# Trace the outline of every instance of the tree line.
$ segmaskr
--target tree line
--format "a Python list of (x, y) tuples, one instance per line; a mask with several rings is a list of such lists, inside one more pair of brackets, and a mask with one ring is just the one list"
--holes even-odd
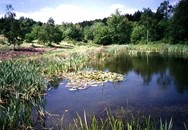
[(19, 45), (24, 41), (32, 43), (35, 40), (42, 44), (46, 44), (50, 46), (54, 43), (58, 44), (63, 40), (69, 40), (82, 41), (86, 43), (93, 42), (97, 44), (105, 45), (116, 44), (134, 44), (154, 42), (162, 42), (174, 44), (188, 44), (188, 0), (181, 0), (174, 6), (170, 5), (168, 0), (161, 3), (155, 13), (149, 8), (145, 8), (141, 11), (137, 11), (133, 14), (129, 14), (121, 15), (121, 12), (117, 9), (114, 14), (109, 17), (103, 19), (99, 19), (91, 21), (84, 21), (76, 24), (70, 23), (63, 23), (60, 25), (56, 25), (52, 17), (45, 23), (37, 22), (32, 19), (21, 17), (19, 19), (15, 19), (16, 14), (14, 12), (12, 5), (6, 5), (6, 12), (5, 16), (0, 19), (0, 33), (4, 35), (8, 40), (8, 44)]

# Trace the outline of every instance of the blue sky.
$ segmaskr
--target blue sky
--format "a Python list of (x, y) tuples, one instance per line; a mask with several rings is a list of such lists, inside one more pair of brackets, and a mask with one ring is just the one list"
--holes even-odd
[[(138, 10), (142, 10), (144, 8), (148, 8), (148, 7), (155, 11), (160, 4), (160, 3), (164, 1), (165, 0), (0, 0), (0, 17), (4, 16), (5, 12), (5, 8), (7, 4), (12, 4), (13, 8), (14, 8), (18, 18), (21, 16), (23, 16), (31, 18), (37, 21), (40, 21), (45, 22), (51, 17), (54, 19), (57, 24), (61, 24), (63, 22), (74, 22), (72, 23), (80, 22), (86, 20), (93, 20), (95, 19), (107, 17), (114, 13), (117, 8), (121, 11), (121, 14), (132, 13), (133, 13)], [(169, 0), (170, 4), (174, 5), (180, 0)]]

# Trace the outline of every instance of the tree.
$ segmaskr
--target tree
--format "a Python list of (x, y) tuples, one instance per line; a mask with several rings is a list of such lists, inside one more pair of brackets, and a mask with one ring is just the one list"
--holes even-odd
[(55, 27), (55, 23), (53, 19), (53, 18), (50, 17), (46, 24), (44, 24), (41, 26), (36, 26), (33, 30), (33, 31), (29, 36), (29, 37), (32, 36), (32, 33), (37, 35), (37, 37), (39, 41), (45, 44), (46, 42), (48, 46), (51, 46), (53, 41), (54, 43), (59, 44), (57, 43), (61, 42), (62, 38), (62, 35), (60, 30), (56, 25)]
[(6, 9), (5, 20), (3, 27), (3, 31), (2, 31), (4, 36), (7, 38), (9, 43), (14, 45), (14, 49), (15, 51), (15, 46), (18, 45), (20, 45), (23, 41), (23, 40), (20, 35), (19, 33), (20, 27), (20, 25), (17, 19), (16, 21), (15, 18), (16, 14), (12, 11), (14, 10), (12, 6), (13, 5), (6, 5)]
[(5, 22), (5, 18), (1, 17), (3, 18), (0, 18), (0, 34), (4, 33), (3, 32), (4, 26), (3, 26)]
[(107, 23), (109, 29), (109, 33), (110, 33), (112, 39), (112, 43), (122, 44), (127, 43), (131, 42), (130, 41), (130, 37), (132, 28), (131, 24), (128, 19), (124, 16), (120, 15), (120, 14), (119, 10), (116, 10), (115, 14), (112, 14), (111, 17), (108, 18)]
[(144, 10), (142, 15), (141, 16), (141, 20), (140, 21), (142, 25), (144, 25), (147, 30), (146, 34), (147, 38), (146, 36), (147, 44), (149, 42), (150, 34), (151, 34), (153, 33), (149, 33), (153, 31), (152, 28), (154, 24), (155, 26), (154, 21), (155, 19), (154, 14), (150, 8), (146, 8), (148, 9), (142, 9)]
[(81, 41), (83, 38), (83, 31), (80, 25), (76, 24), (78, 25), (74, 24), (76, 25), (72, 24), (69, 24), (69, 26), (68, 24), (64, 33), (65, 38), (71, 40)]
[(133, 29), (133, 30), (131, 34), (131, 42), (134, 44), (145, 41), (146, 39), (146, 34), (147, 30), (145, 26), (143, 25), (136, 25)]
[(169, 4), (169, 1), (165, 1), (161, 3), (157, 10), (156, 14), (155, 14), (157, 19), (160, 20), (164, 19), (168, 19), (172, 16), (173, 12), (173, 6)]
[(43, 26), (41, 26), (39, 30), (38, 34), (37, 38), (38, 37), (39, 42), (44, 44), (48, 42), (48, 33), (44, 24)]
[(48, 25), (54, 26), (55, 24), (55, 22), (53, 18), (51, 17), (50, 17), (47, 22)]
[(93, 30), (91, 27), (87, 26), (84, 28), (84, 40), (86, 41), (93, 40), (94, 39)]
[(33, 40), (37, 40), (39, 36), (39, 31), (40, 33), (41, 26), (40, 26), (36, 24), (32, 26), (32, 28), (31, 32), (26, 34), (25, 39), (27, 42), (33, 42)]
[(172, 39), (174, 43), (179, 42), (184, 42), (188, 40), (188, 0), (181, 0), (177, 5), (174, 10), (174, 14), (172, 18), (171, 29), (171, 33)]
[(142, 13), (142, 12), (138, 10), (139, 11), (136, 11), (133, 15), (133, 21), (138, 21), (136, 22), (140, 21)]
[(52, 17), (50, 17), (49, 20), (48, 20), (46, 25), (44, 25), (44, 28), (46, 32), (47, 38), (48, 43), (49, 41), (48, 45), (51, 46), (51, 44), (54, 40), (54, 35), (55, 31), (54, 27), (55, 29), (55, 23)]
[(54, 43), (59, 44), (62, 40), (62, 33), (59, 28), (60, 27), (56, 26), (54, 28), (54, 32), (52, 40)]
[(96, 44), (108, 45), (112, 43), (112, 40), (110, 34), (109, 36), (109, 31), (107, 26), (103, 25), (105, 24), (101, 22), (96, 22), (92, 27), (94, 39), (93, 39)]
[(19, 31), (18, 29), (18, 32), (20, 36), (20, 37), (22, 40), (22, 41), (26, 40), (26, 34), (28, 38), (28, 35), (27, 34), (31, 33), (32, 30), (32, 26), (36, 24), (36, 22), (32, 19), (21, 17), (20, 17), (18, 21), (19, 21), (20, 29)]

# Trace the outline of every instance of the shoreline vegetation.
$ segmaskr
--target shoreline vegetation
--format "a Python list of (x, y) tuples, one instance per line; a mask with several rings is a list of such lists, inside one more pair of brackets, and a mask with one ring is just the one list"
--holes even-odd
[[(188, 54), (188, 45), (149, 44), (139, 45), (132, 45), (120, 45), (100, 46), (96, 45), (84, 46), (70, 45), (73, 47), (70, 49), (65, 49), (51, 50), (43, 53), (30, 56), (19, 56), (9, 60), (2, 60), (0, 63), (0, 73), (1, 77), (0, 84), (0, 88), (1, 92), (0, 97), (0, 114), (2, 118), (0, 120), (0, 125), (2, 130), (9, 128), (10, 129), (27, 129), (32, 128), (36, 123), (32, 121), (31, 112), (33, 107), (35, 108), (39, 119), (45, 116), (46, 113), (43, 107), (44, 103), (44, 96), (47, 89), (47, 81), (52, 81), (54, 77), (71, 79), (72, 75), (69, 73), (74, 73), (75, 76), (81, 78), (72, 78), (72, 85), (74, 84), (74, 80), (82, 81), (84, 85), (85, 84), (91, 85), (105, 82), (110, 79), (111, 82), (124, 80), (123, 75), (109, 72), (91, 71), (81, 71), (89, 65), (95, 64), (96, 62), (101, 63), (105, 62), (111, 58), (116, 57), (127, 54), (132, 56), (136, 55), (145, 54), (149, 55), (155, 53), (171, 55), (179, 55), (183, 56), (187, 58)], [(100, 121), (97, 120), (96, 117), (92, 117), (91, 124), (88, 124), (85, 115), (83, 121), (79, 114), (77, 119), (76, 119), (73, 125), (68, 127), (79, 129), (91, 129), (95, 128), (108, 129), (112, 129), (116, 128), (120, 130), (126, 128), (127, 130), (131, 130), (135, 129), (140, 130), (146, 127), (138, 123), (134, 117), (131, 123), (117, 119), (112, 115), (108, 115), (108, 119), (100, 119)], [(172, 126), (172, 119), (168, 122), (162, 123), (160, 125), (160, 130), (170, 130)], [(148, 122), (146, 128), (155, 130), (154, 126), (156, 127), (154, 123), (150, 122), (150, 116), (144, 120)], [(93, 74), (97, 75), (96, 76), (93, 82)], [(184, 128), (187, 130), (186, 123)], [(81, 77), (81, 75), (85, 75), (85, 77)], [(111, 79), (105, 77), (110, 77), (111, 75)], [(71, 81), (70, 84), (71, 87)]]
[[(86, 44), (82, 42), (76, 42), (79, 44), (74, 44), (70, 41), (68, 42), (63, 42), (59, 45), (58, 46), (54, 45), (53, 47), (50, 47), (42, 45), (38, 46), (38, 44), (34, 45), (35, 46), (30, 46), (30, 44), (26, 43), (25, 44), (20, 46), (20, 47), (14, 52), (19, 54), (8, 55), (9, 52), (13, 52), (11, 48), (11, 45), (10, 47), (6, 46), (1, 46), (0, 44), (0, 61), (8, 59), (8, 60), (14, 58), (33, 57), (34, 57), (36, 53), (37, 56), (35, 57), (39, 57), (39, 53), (43, 57), (51, 55), (61, 55), (61, 54), (65, 56), (72, 53), (76, 52), (80, 53), (80, 52), (89, 50), (94, 49), (96, 49), (93, 51), (100, 51), (100, 49), (104, 49), (107, 50), (107, 48), (115, 50), (116, 49), (124, 51), (124, 53), (128, 54), (137, 55), (138, 53), (143, 54), (156, 53), (161, 54), (178, 56), (180, 55), (184, 57), (187, 57), (188, 55), (188, 45), (184, 44), (175, 44), (157, 43), (153, 42), (148, 44), (136, 44), (116, 45), (118, 44), (103, 46), (104, 45), (90, 44)], [(23, 52), (34, 52), (32, 53), (26, 54)], [(5, 57), (7, 56), (8, 58)], [(19, 53), (20, 51), (20, 55)]]

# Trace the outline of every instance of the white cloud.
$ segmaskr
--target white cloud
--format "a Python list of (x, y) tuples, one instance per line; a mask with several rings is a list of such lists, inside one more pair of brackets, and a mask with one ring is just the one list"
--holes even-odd
[(71, 22), (75, 23), (76, 22), (80, 22), (84, 20), (97, 19), (95, 18), (101, 17), (101, 14), (97, 14), (94, 12), (88, 12), (87, 10), (80, 6), (76, 5), (63, 4), (56, 7), (55, 8), (47, 7), (43, 8), (38, 11), (34, 12), (30, 12), (26, 13), (22, 12), (16, 12), (17, 16), (18, 17), (23, 16), (27, 17), (32, 18), (37, 21), (47, 22), (47, 21), (51, 16), (54, 19), (57, 24), (61, 24), (63, 22)]
[(18, 18), (21, 16), (28, 17), (33, 19), (37, 21), (47, 22), (47, 20), (51, 17), (55, 20), (56, 24), (60, 24), (63, 22), (71, 22), (75, 23), (77, 22), (81, 22), (85, 20), (92, 20), (107, 17), (114, 13), (117, 8), (121, 11), (122, 14), (129, 13), (133, 13), (137, 10), (135, 9), (131, 9), (127, 8), (123, 5), (119, 4), (114, 4), (107, 8), (103, 8), (102, 10), (98, 9), (92, 10), (89, 8), (87, 9), (83, 7), (78, 5), (68, 4), (63, 4), (54, 8), (50, 7), (46, 7), (39, 10), (35, 12), (16, 12)]
[[(68, 22), (72, 21), (73, 22), (79, 20), (77, 19), (79, 18), (74, 16), (79, 13), (79, 14), (83, 14), (84, 12), (79, 6), (71, 5), (61, 5), (55, 8), (47, 7), (46, 7), (39, 10), (35, 12), (29, 12), (25, 13), (21, 12), (16, 12), (16, 13), (18, 17), (23, 16), (32, 18), (37, 21), (47, 22), (47, 21), (50, 17), (54, 17), (53, 18), (58, 24), (62, 22), (63, 21)], [(74, 14), (73, 11), (74, 9), (74, 12), (78, 12)]]
[(114, 13), (116, 9), (119, 9), (120, 13), (123, 14), (128, 14), (126, 13), (131, 14), (132, 14), (138, 10), (139, 9), (134, 8), (136, 9), (132, 8), (128, 8), (124, 5), (120, 4), (113, 4), (112, 6), (111, 4), (110, 11), (112, 13)]

